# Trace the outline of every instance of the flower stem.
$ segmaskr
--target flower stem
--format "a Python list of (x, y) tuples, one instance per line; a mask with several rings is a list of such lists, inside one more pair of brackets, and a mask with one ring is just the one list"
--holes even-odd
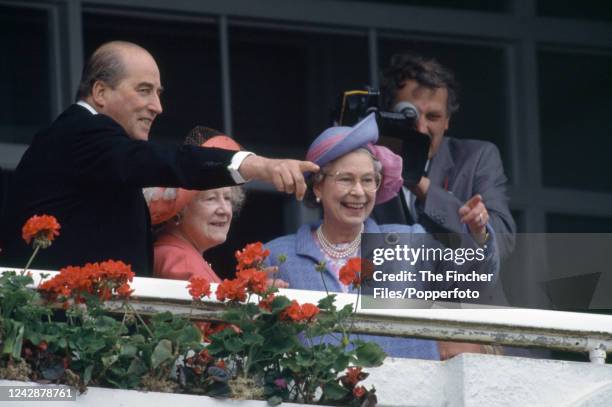
[(25, 267), (21, 273), (21, 275), (25, 275), (27, 271), (27, 270), (33, 261), (37, 254), (41, 246), (37, 244), (36, 243), (35, 248), (33, 254), (32, 254), (27, 263)]
[(323, 270), (320, 273), (322, 280), (323, 285), (326, 292), (326, 295), (329, 296), (329, 291), (325, 281), (324, 274), (327, 269)]
[(152, 337), (154, 336), (152, 332), (146, 323), (132, 305), (126, 302), (125, 304), (128, 308), (132, 309), (131, 310), (144, 327), (150, 336)]
[(361, 290), (362, 289), (358, 288), (357, 296), (353, 313), (351, 317), (351, 323), (349, 328), (349, 332), (351, 332), (353, 330), (355, 319), (355, 315), (356, 315), (359, 304)]

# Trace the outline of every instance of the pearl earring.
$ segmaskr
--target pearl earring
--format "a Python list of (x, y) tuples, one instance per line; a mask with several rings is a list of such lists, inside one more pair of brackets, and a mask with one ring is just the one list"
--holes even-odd
[(319, 198), (317, 195), (316, 200), (316, 202), (319, 203), (321, 202), (320, 196)]

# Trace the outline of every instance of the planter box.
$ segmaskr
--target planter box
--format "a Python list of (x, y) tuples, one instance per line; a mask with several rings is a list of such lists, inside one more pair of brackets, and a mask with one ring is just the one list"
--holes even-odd
[[(445, 362), (410, 359), (388, 358), (381, 367), (365, 369), (372, 374), (365, 380), (364, 385), (376, 387), (379, 406), (457, 407), (538, 406), (554, 406), (607, 407), (612, 406), (612, 366), (581, 362), (573, 362), (488, 355), (464, 354)], [(77, 401), (12, 403), (7, 405), (70, 407), (86, 406), (91, 407), (137, 406), (156, 407), (178, 406), (183, 407), (225, 407), (229, 406), (250, 407), (266, 407), (267, 401), (244, 401), (212, 398), (203, 396), (97, 388), (91, 387), (86, 394), (77, 397)], [(37, 384), (9, 381), (0, 381), (0, 386), (31, 385)], [(301, 405), (285, 403), (288, 407)]]
[[(0, 405), (22, 405), (30, 407), (79, 407), (83, 406), (92, 407), (136, 407), (140, 406), (153, 407), (166, 407), (170, 406), (191, 407), (265, 407), (269, 405), (265, 401), (218, 399), (205, 396), (128, 390), (93, 387), (89, 387), (86, 393), (77, 396), (76, 401), (18, 401), (0, 401)], [(0, 380), (0, 387), (29, 386), (38, 386), (38, 383)], [(283, 403), (285, 405), (293, 407), (304, 406), (303, 404)]]

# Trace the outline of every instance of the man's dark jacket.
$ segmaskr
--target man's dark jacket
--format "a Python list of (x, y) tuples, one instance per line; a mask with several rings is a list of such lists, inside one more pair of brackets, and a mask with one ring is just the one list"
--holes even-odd
[(40, 251), (32, 267), (52, 269), (110, 259), (123, 261), (129, 264), (138, 275), (149, 275), (152, 270), (152, 244), (149, 213), (141, 191), (144, 186), (178, 186), (190, 189), (206, 189), (235, 184), (227, 168), (234, 153), (218, 149), (207, 149), (194, 146), (162, 146), (152, 142), (131, 140), (117, 122), (103, 114), (93, 115), (83, 107), (75, 104), (62, 113), (49, 127), (37, 134), (17, 167), (9, 193), (8, 207), (2, 231), (5, 247), (0, 256), (0, 265), (23, 266), (32, 250), (21, 238), (21, 228), (27, 219), (33, 215), (47, 214), (55, 216), (61, 225), (60, 233), (50, 248)]

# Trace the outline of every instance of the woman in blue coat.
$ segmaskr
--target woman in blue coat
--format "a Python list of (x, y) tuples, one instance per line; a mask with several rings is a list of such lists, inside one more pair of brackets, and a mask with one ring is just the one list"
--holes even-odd
[[(402, 185), (401, 173), (402, 159), (384, 147), (373, 145), (378, 139), (378, 130), (373, 113), (353, 127), (330, 127), (314, 140), (305, 158), (321, 166), (321, 172), (309, 176), (306, 202), (323, 208), (323, 218), (321, 222), (304, 225), (294, 234), (281, 237), (266, 244), (271, 253), (268, 258), (271, 265), (279, 267), (279, 278), (289, 283), (290, 288), (343, 292), (355, 292), (340, 282), (339, 271), (349, 258), (360, 257), (361, 233), (383, 233), (420, 234), (426, 231), (419, 225), (378, 225), (369, 217), (375, 204), (386, 202), (397, 194)], [(361, 335), (360, 339), (376, 341), (391, 356), (431, 359), (439, 359), (437, 341)], [(484, 223), (481, 229), (471, 235), (478, 243), (488, 238), (487, 267), (493, 270), (498, 268), (497, 252), (491, 230)], [(315, 266), (323, 262), (326, 267), (322, 273), (315, 271)], [(279, 254), (287, 258), (281, 265), (278, 261)]]

